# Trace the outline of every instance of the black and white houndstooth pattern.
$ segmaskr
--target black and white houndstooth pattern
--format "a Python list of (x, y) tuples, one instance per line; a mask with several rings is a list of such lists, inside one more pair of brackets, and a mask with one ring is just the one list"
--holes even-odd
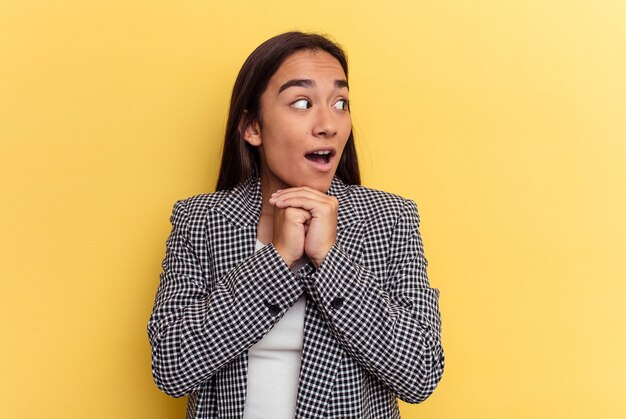
[(260, 179), (251, 178), (232, 190), (194, 196), (175, 204), (171, 220), (173, 227), (168, 240), (161, 279), (148, 329), (152, 349), (153, 373), (157, 386), (172, 396), (189, 395), (187, 418), (242, 418), (246, 392), (247, 368), (247, 349), (263, 337), (304, 292), (307, 296), (303, 347), (296, 418), (400, 418), (396, 397), (411, 403), (423, 401), (433, 392), (443, 373), (444, 358), (441, 343), (441, 325), (438, 305), (439, 291), (429, 286), (416, 206), (413, 201), (364, 187), (344, 184), (335, 177), (328, 193), (339, 199), (338, 239), (318, 271), (310, 263), (293, 274), (270, 243), (255, 253), (256, 230), (261, 208)]

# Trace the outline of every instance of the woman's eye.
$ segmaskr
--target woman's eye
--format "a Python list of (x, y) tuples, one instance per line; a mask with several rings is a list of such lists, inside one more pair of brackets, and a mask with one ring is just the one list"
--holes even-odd
[(293, 107), (297, 109), (307, 109), (311, 107), (311, 104), (309, 100), (307, 99), (299, 99), (292, 104)]
[(349, 109), (349, 101), (346, 99), (340, 99), (334, 105), (336, 109), (340, 110), (345, 111)]

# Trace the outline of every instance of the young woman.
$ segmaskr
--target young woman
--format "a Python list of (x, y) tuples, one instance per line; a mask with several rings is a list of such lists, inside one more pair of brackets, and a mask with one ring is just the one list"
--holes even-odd
[(412, 404), (422, 401), (432, 393), (444, 372), (437, 290), (429, 287), (416, 206), (411, 200), (361, 186), (349, 109), (348, 67), (344, 53), (336, 44), (319, 35), (290, 32), (275, 37), (260, 45), (245, 62), (234, 85), (216, 193), (195, 196), (175, 203), (161, 279), (148, 329), (152, 348), (154, 380), (160, 389), (173, 396), (189, 395), (187, 418), (399, 418), (397, 397)]

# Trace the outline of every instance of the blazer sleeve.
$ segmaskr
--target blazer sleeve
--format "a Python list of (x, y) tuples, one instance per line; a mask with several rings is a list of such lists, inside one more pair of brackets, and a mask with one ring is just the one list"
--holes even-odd
[[(303, 292), (303, 285), (290, 270), (271, 244), (266, 246), (238, 264), (221, 278), (207, 277), (191, 242), (189, 219), (185, 201), (179, 201), (175, 204), (171, 218), (172, 229), (166, 243), (166, 255), (163, 261), (159, 285), (151, 317), (148, 323), (148, 333), (152, 351), (152, 369), (155, 382), (159, 388), (171, 396), (178, 397), (192, 392), (209, 379), (222, 367), (263, 337)], [(193, 240), (198, 240), (195, 228)]]
[(333, 333), (344, 348), (365, 370), (388, 386), (400, 399), (410, 403), (418, 403), (426, 399), (434, 390), (441, 378), (444, 366), (444, 356), (441, 343), (441, 322), (438, 304), (439, 290), (430, 288), (427, 276), (427, 264), (419, 231), (419, 217), (415, 203), (405, 199), (405, 204), (392, 232), (389, 244), (385, 278), (375, 278), (371, 270), (353, 261), (336, 242), (320, 267), (306, 281), (307, 292), (317, 304)]

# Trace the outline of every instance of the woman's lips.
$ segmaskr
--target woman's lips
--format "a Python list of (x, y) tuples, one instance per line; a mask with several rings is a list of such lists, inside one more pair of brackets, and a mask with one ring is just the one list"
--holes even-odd
[(334, 158), (334, 154), (330, 153), (325, 155), (322, 155), (311, 153), (305, 155), (306, 160), (318, 171), (326, 172), (332, 169), (332, 165)]

